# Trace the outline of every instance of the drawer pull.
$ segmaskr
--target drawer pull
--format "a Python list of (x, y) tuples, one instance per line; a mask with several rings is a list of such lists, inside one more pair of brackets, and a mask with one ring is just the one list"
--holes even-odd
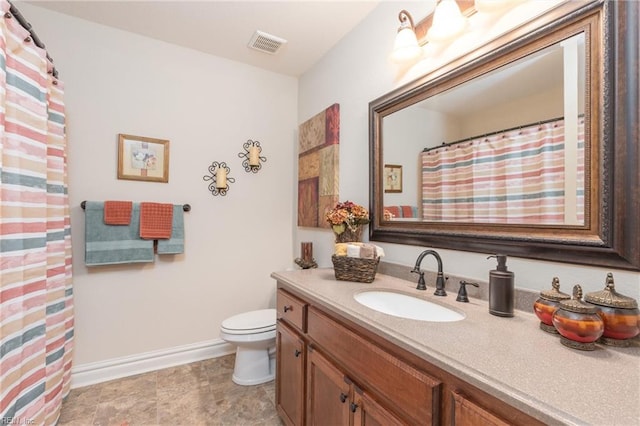
[(352, 413), (355, 413), (358, 407), (358, 405), (352, 402), (350, 405), (350, 409)]
[(296, 349), (294, 353), (294, 354), (296, 358), (300, 356), (301, 352), (300, 350)]
[(293, 307), (290, 305), (285, 305), (283, 309), (285, 313), (289, 311), (293, 310)]
[(342, 403), (346, 402), (347, 398), (347, 395), (343, 393), (341, 393), (340, 396), (340, 400)]

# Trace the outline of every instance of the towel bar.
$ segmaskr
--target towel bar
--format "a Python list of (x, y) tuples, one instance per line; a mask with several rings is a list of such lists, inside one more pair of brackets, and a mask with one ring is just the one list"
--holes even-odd
[[(191, 208), (190, 204), (185, 204), (181, 207), (183, 207), (183, 211), (188, 212), (192, 209)], [(86, 201), (82, 201), (80, 205), (83, 210), (86, 208)]]

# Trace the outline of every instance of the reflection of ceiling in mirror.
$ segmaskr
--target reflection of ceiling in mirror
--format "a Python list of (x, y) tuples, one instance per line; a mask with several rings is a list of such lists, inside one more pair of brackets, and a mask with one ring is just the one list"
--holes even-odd
[[(478, 111), (486, 110), (496, 105), (502, 104), (517, 99), (521, 99), (534, 94), (544, 92), (563, 85), (563, 51), (560, 42), (547, 48), (498, 69), (490, 73), (431, 97), (420, 103), (420, 107), (461, 116), (468, 115)], [(580, 51), (584, 53), (584, 34), (578, 36)]]

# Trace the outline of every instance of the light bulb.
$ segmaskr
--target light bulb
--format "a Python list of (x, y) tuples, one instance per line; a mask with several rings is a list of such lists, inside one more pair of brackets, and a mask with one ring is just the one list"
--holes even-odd
[(426, 38), (432, 42), (444, 41), (452, 38), (460, 34), (465, 28), (467, 23), (466, 18), (462, 15), (458, 6), (455, 0), (442, 0), (436, 7), (433, 18), (431, 28), (427, 31)]

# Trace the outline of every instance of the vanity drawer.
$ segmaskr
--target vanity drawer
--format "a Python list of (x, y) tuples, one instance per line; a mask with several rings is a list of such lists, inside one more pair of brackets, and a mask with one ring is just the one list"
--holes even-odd
[(344, 368), (352, 379), (367, 391), (376, 395), (376, 399), (381, 401), (411, 424), (439, 424), (440, 395), (442, 385), (441, 381), (428, 375), (382, 349), (377, 345), (343, 326), (313, 307), (308, 309), (307, 329), (311, 344), (332, 358)]
[(277, 318), (285, 321), (296, 328), (303, 333), (306, 332), (307, 308), (308, 304), (285, 291), (281, 289), (277, 289)]

